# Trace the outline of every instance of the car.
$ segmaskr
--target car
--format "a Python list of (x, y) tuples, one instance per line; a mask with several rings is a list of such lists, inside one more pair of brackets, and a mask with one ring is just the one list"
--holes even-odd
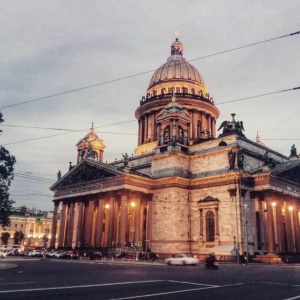
[(63, 257), (66, 253), (66, 251), (58, 251), (51, 257), (56, 258), (63, 258)]
[(0, 258), (3, 259), (6, 257), (7, 253), (0, 251)]
[(41, 257), (42, 256), (42, 252), (44, 251), (40, 250), (31, 250), (28, 254), (29, 257)]
[(177, 254), (172, 257), (165, 259), (165, 263), (166, 263), (169, 265), (192, 265), (196, 266), (199, 262), (199, 259), (190, 254)]

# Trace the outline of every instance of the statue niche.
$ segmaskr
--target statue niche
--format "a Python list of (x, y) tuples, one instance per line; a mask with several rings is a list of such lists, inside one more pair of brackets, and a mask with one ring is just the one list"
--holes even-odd
[(231, 149), (228, 153), (228, 159), (229, 165), (229, 169), (234, 169), (235, 167), (236, 152)]

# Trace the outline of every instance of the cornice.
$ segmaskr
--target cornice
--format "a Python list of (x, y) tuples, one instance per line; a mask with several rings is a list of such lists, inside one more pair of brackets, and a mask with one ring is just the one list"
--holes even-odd
[[(183, 108), (187, 110), (188, 111), (192, 109), (201, 111), (205, 110), (204, 111), (210, 114), (216, 119), (219, 117), (220, 113), (218, 109), (214, 104), (196, 99), (186, 98), (180, 97), (176, 97), (178, 103), (183, 106)], [(166, 106), (167, 104), (171, 102), (171, 98), (165, 98), (163, 99), (159, 99), (145, 103), (136, 109), (135, 116), (138, 120), (140, 119), (141, 115), (147, 113), (148, 110), (160, 110)]]
[(237, 146), (230, 146), (228, 147), (224, 147), (216, 149), (206, 149), (201, 151), (203, 152), (195, 153), (190, 155), (191, 160), (198, 159), (196, 158), (202, 157), (209, 156), (207, 157), (215, 156), (219, 154), (227, 154), (229, 150), (237, 150), (240, 148)]
[(184, 154), (180, 152), (165, 152), (167, 153), (156, 155), (154, 156), (149, 158), (150, 161), (155, 161), (167, 158), (168, 157), (173, 157), (171, 156), (175, 157), (173, 156), (181, 157), (187, 159), (190, 157), (186, 154)]

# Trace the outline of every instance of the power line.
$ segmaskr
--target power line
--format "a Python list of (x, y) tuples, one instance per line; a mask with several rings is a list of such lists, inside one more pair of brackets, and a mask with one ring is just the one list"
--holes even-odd
[(278, 91), (266, 93), (265, 94), (261, 94), (253, 96), (252, 96), (241, 98), (236, 99), (223, 102), (217, 103), (217, 105), (219, 105), (235, 102), (251, 99), (260, 97), (274, 94), (286, 92), (295, 90), (300, 89), (300, 87), (294, 87), (296, 88), (292, 88)]
[[(3, 146), (7, 146), (8, 145), (20, 143), (32, 141), (37, 140), (44, 139), (48, 138), (55, 137), (72, 133), (79, 132), (77, 131), (73, 132), (71, 132), (59, 134), (47, 136), (37, 138), (33, 138), (25, 140), (14, 142), (4, 144)], [(110, 134), (127, 135), (137, 135), (139, 134), (131, 133), (124, 133), (108, 132), (97, 132), (99, 133)], [(78, 130), (81, 131), (83, 130)]]
[(39, 173), (32, 172), (20, 170), (18, 170), (19, 174), (26, 175), (31, 175), (29, 176), (34, 175), (32, 176), (36, 175), (39, 175), (48, 176), (52, 178), (53, 178), (53, 174), (49, 174)]
[[(11, 127), (22, 128), (39, 129), (48, 130), (52, 130), (67, 131), (71, 133), (76, 132), (81, 132), (79, 131), (85, 132), (89, 130), (90, 129), (78, 129), (80, 130), (72, 129), (67, 129), (48, 127), (31, 126), (23, 125), (15, 125), (5, 124), (7, 125), (1, 124), (1, 126)], [(99, 128), (100, 128), (117, 125), (133, 122), (135, 121), (136, 123), (136, 120), (130, 120), (128, 121), (119, 122), (105, 125), (104, 125), (93, 127), (94, 129)]]
[(43, 196), (53, 198), (53, 196), (51, 196), (43, 194), (25, 194), (15, 195), (11, 194), (10, 196), (12, 197), (16, 197), (31, 196)]
[(26, 175), (16, 172), (14, 172), (14, 175), (18, 177), (29, 179), (35, 180), (42, 181), (50, 183), (54, 182), (54, 180), (49, 179), (41, 177), (30, 175)]
[[(104, 85), (139, 76), (154, 72), (155, 70), (149, 70), (151, 71), (147, 71), (115, 79), (106, 81), (99, 83), (87, 86), (74, 89), (46, 96), (33, 99), (21, 102), (0, 107), (0, 109), (3, 109), (11, 107), (25, 104), (29, 103), (43, 100), (63, 95), (88, 89), (95, 87)], [(300, 34), (300, 30), (296, 32), (265, 40), (253, 43), (238, 47), (218, 52), (212, 54), (189, 60), (186, 62), (190, 62), (207, 58), (234, 51), (245, 48), (272, 41), (279, 39), (288, 37)]]
[[(235, 102), (256, 98), (265, 96), (280, 93), (287, 92), (300, 89), (300, 87), (294, 87), (296, 88), (292, 88), (278, 91), (270, 92), (262, 94), (247, 97), (226, 101), (222, 102), (216, 105), (220, 105)], [(81, 129), (79, 130), (75, 130), (65, 133), (63, 133), (52, 135), (36, 138), (14, 142), (4, 144), (3, 146), (20, 143), (26, 142), (43, 139), (60, 136), (63, 135), (80, 132), (85, 132), (89, 129)], [(98, 126), (93, 128), (98, 128), (110, 126), (123, 124), (132, 122), (136, 122), (136, 120), (130, 120), (128, 121), (120, 122), (107, 125)], [(139, 134), (127, 133), (123, 133), (103, 132), (98, 132), (101, 133), (117, 134), (124, 135), (137, 135)], [(281, 140), (291, 140), (289, 139), (278, 139)], [(39, 129), (43, 129), (45, 128), (39, 127)], [(21, 127), (27, 127), (25, 126), (18, 126)], [(275, 139), (269, 139), (272, 140), (277, 140)], [(295, 139), (290, 139), (293, 140)]]

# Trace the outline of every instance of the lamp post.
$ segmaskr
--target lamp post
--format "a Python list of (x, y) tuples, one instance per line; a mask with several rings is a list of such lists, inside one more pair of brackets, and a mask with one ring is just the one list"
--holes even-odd
[(148, 235), (148, 219), (149, 219), (148, 215), (149, 215), (148, 211), (149, 207), (149, 203), (147, 203), (146, 208), (146, 226), (145, 231), (146, 229), (145, 236), (145, 253), (147, 253), (147, 249)]
[(249, 258), (248, 245), (248, 229), (247, 222), (248, 224), (247, 217), (247, 209), (248, 205), (246, 204), (242, 205), (244, 206), (244, 228), (245, 238), (245, 242), (246, 258), (247, 262), (249, 262)]

